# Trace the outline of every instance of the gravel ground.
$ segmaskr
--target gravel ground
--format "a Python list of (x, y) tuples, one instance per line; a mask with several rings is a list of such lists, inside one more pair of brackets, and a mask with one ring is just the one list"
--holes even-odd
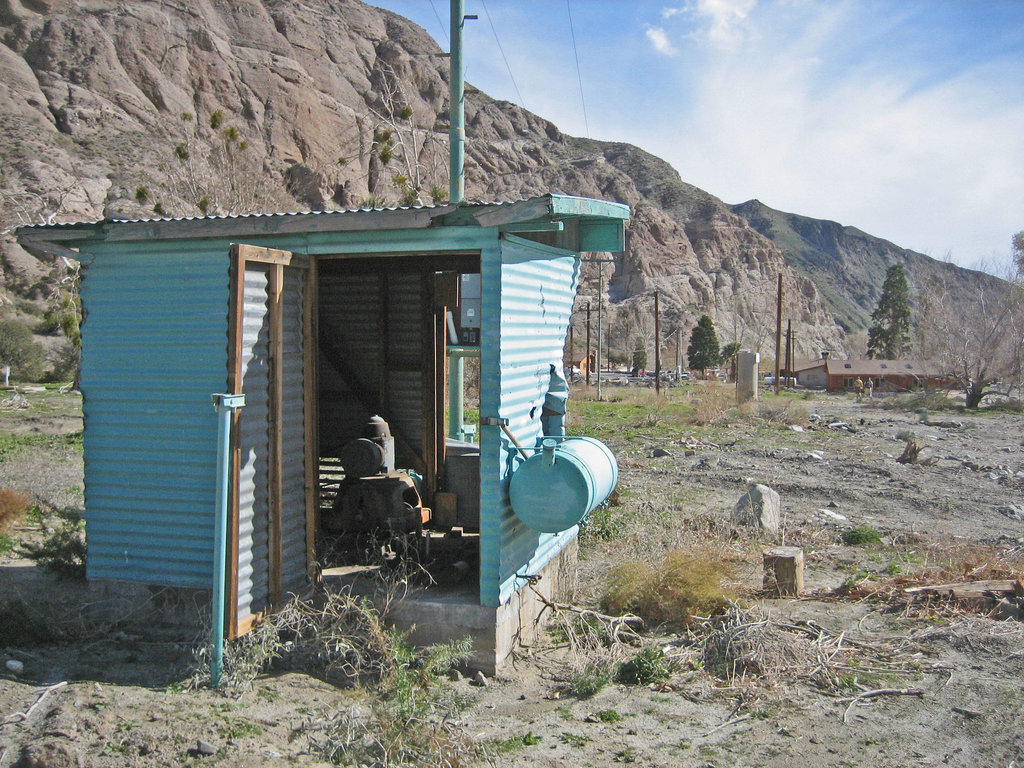
[[(786, 649), (799, 651), (790, 665), (727, 679), (713, 674), (701, 653), (708, 634), (653, 629), (646, 639), (664, 650), (674, 666), (670, 679), (650, 686), (609, 683), (588, 699), (572, 695), (566, 683), (588, 658), (567, 648), (556, 635), (522, 654), (506, 675), (479, 688), (463, 678), (440, 683), (467, 703), (449, 727), (489, 749), (490, 759), (463, 752), (454, 764), (517, 766), (779, 766), (1011, 766), (1024, 764), (1024, 621), (998, 621), (966, 606), (908, 606), (902, 584), (982, 560), (1020, 576), (1024, 573), (1024, 521), (1013, 518), (1014, 505), (1024, 505), (1024, 416), (930, 414), (883, 409), (881, 403), (822, 397), (763, 407), (761, 416), (728, 417), (706, 425), (638, 426), (608, 440), (621, 461), (620, 501), (582, 539), (578, 604), (594, 603), (610, 566), (633, 558), (653, 565), (672, 549), (725, 553), (735, 564), (734, 585), (744, 597), (750, 626), (769, 627)], [(81, 620), (86, 598), (82, 587), (57, 581), (10, 554), (0, 557), (0, 595), (21, 597), (37, 614), (89, 628), (71, 639), (0, 648), (0, 656), (23, 663), (21, 673), (0, 672), (0, 766), (322, 765), (317, 730), (340, 711), (366, 712), (367, 697), (296, 671), (262, 676), (248, 689), (226, 692), (184, 690), (192, 647), (136, 629), (95, 625)], [(0, 484), (17, 485), (58, 506), (81, 504), (81, 464), (73, 400), (70, 417), (55, 413), (32, 424), (0, 411), (0, 428), (9, 435), (56, 435), (0, 454)], [(767, 600), (758, 596), (761, 549), (784, 542), (806, 551), (807, 591), (800, 600)], [(782, 496), (783, 527), (776, 538), (733, 529), (729, 513), (751, 480), (767, 484)], [(867, 525), (881, 532), (879, 545), (844, 546), (842, 530)], [(910, 432), (923, 447), (918, 464), (898, 463)], [(629, 658), (636, 647), (594, 650), (593, 659)], [(214, 755), (195, 753), (198, 739), (209, 743)]]

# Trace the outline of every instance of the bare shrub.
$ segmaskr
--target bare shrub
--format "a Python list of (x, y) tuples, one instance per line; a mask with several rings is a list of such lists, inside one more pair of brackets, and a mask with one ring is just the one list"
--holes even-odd
[(608, 574), (607, 585), (601, 600), (601, 608), (610, 613), (632, 612), (650, 621), (680, 626), (688, 623), (694, 614), (708, 615), (723, 611), (732, 596), (723, 583), (731, 575), (732, 567), (723, 558), (708, 551), (688, 551), (676, 550), (668, 553), (660, 564), (653, 566), (644, 562), (629, 562), (615, 567)]
[(724, 422), (734, 405), (734, 399), (730, 392), (714, 388), (707, 388), (696, 399), (692, 418), (695, 425), (708, 425)]
[(31, 506), (31, 498), (26, 494), (17, 490), (5, 487), (0, 487), (0, 533), (7, 531), (22, 518)]
[(749, 677), (777, 677), (807, 668), (809, 660), (816, 657), (807, 638), (784, 630), (758, 609), (746, 610), (733, 604), (724, 615), (713, 620), (713, 628), (703, 641), (703, 662), (706, 669), (716, 676), (731, 683)]
[(760, 400), (758, 404), (758, 414), (760, 418), (770, 423), (781, 424), (806, 424), (808, 419), (808, 413), (805, 406), (790, 399), (775, 399), (771, 400)]

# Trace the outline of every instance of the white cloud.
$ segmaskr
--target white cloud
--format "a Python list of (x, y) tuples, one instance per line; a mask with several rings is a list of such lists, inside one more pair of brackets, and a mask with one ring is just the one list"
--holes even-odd
[(645, 29), (645, 34), (655, 50), (662, 54), (670, 56), (674, 55), (677, 51), (670, 41), (664, 29), (660, 27), (655, 27), (647, 26)]
[(1024, 227), (1024, 217), (1011, 203), (1024, 199), (1024, 147), (1018, 127), (1024, 123), (1024, 104), (992, 86), (1008, 76), (1004, 64), (963, 70), (958, 76), (928, 79), (927, 63), (899, 68), (869, 60), (838, 67), (829, 48), (841, 32), (843, 18), (837, 17), (801, 27), (803, 34), (780, 40), (771, 34), (745, 47), (742, 56), (718, 54), (695, 82), (696, 101), (684, 127), (685, 144), (675, 137), (659, 136), (660, 151), (692, 182), (733, 203), (756, 197), (770, 206), (813, 217), (833, 219), (942, 259), (948, 253), (961, 265), (1008, 254), (1011, 233)]
[(706, 25), (702, 32), (703, 37), (714, 46), (729, 49), (734, 48), (744, 39), (746, 22), (750, 13), (757, 4), (757, 0), (698, 0), (693, 11)]

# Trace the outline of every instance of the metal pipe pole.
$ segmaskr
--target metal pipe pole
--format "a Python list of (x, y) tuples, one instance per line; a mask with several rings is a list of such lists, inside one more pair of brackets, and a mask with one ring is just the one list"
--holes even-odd
[(586, 348), (585, 354), (586, 366), (586, 383), (589, 388), (591, 382), (591, 348), (591, 305), (588, 300), (587, 306)]
[(231, 428), (233, 416), (237, 409), (245, 405), (245, 395), (213, 394), (211, 400), (218, 415), (217, 474), (217, 492), (215, 512), (214, 551), (211, 615), (212, 626), (211, 633), (212, 652), (210, 674), (212, 687), (220, 688), (223, 666), (227, 534), (229, 498), (229, 483), (231, 472)]
[(450, 68), (450, 184), (449, 202), (460, 205), (465, 199), (464, 177), (465, 129), (464, 90), (463, 32), (465, 17), (464, 10), (464, 0), (451, 0), (450, 9), (450, 33), (451, 37)]
[(791, 356), (792, 352), (791, 341), (792, 343), (792, 322), (790, 318), (787, 322), (786, 341), (785, 364), (785, 374), (787, 386), (789, 386), (792, 368), (792, 360)]
[(781, 340), (782, 308), (782, 276), (780, 272), (778, 276), (778, 284), (777, 307), (776, 330), (775, 370), (774, 394), (778, 395), (780, 384), (779, 380), (780, 374)]
[(596, 361), (597, 374), (597, 397), (598, 401), (602, 401), (601, 372), (601, 361), (603, 330), (602, 320), (603, 314), (603, 264), (599, 263), (599, 285), (598, 328), (597, 353)]
[(660, 322), (660, 314), (659, 293), (656, 289), (654, 297), (655, 327), (655, 386), (657, 395), (661, 395), (661, 345)]
[(464, 439), (464, 360), (462, 355), (449, 353), (449, 424), (448, 437), (459, 440)]

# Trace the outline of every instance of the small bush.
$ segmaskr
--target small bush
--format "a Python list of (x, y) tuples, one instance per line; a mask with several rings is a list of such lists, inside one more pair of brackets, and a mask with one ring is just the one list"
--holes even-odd
[(41, 376), (43, 368), (43, 349), (33, 338), (31, 330), (22, 322), (11, 318), (0, 320), (0, 360), (6, 365), (10, 365), (12, 377), (22, 381), (36, 381)]
[(598, 661), (592, 661), (572, 673), (568, 679), (569, 691), (572, 695), (582, 699), (594, 696), (612, 681), (614, 669), (608, 664)]
[(916, 442), (917, 437), (913, 431), (908, 430), (904, 430), (899, 432), (896, 436), (897, 440), (909, 443), (910, 442)]
[(25, 547), (27, 556), (41, 568), (59, 579), (84, 580), (86, 575), (87, 547), (85, 537), (85, 523), (78, 514), (64, 511), (60, 516), (58, 527), (40, 544), (27, 543)]
[(21, 519), (22, 519), (31, 506), (31, 498), (23, 492), (0, 486), (0, 533), (6, 531)]
[(631, 659), (619, 666), (616, 676), (616, 680), (621, 683), (629, 685), (647, 685), (667, 680), (671, 674), (670, 666), (661, 649), (656, 646), (648, 646), (640, 651)]
[(844, 531), (842, 534), (843, 543), (848, 546), (861, 546), (880, 543), (882, 539), (881, 533), (875, 529), (869, 526), (860, 526)]
[(732, 597), (725, 590), (723, 582), (729, 575), (730, 569), (722, 558), (708, 552), (694, 552), (677, 550), (668, 553), (660, 565), (653, 567), (649, 563), (631, 562), (615, 567), (610, 571), (606, 588), (601, 600), (602, 609), (609, 613), (635, 613), (650, 622), (685, 625), (694, 614), (709, 615), (723, 611)]

